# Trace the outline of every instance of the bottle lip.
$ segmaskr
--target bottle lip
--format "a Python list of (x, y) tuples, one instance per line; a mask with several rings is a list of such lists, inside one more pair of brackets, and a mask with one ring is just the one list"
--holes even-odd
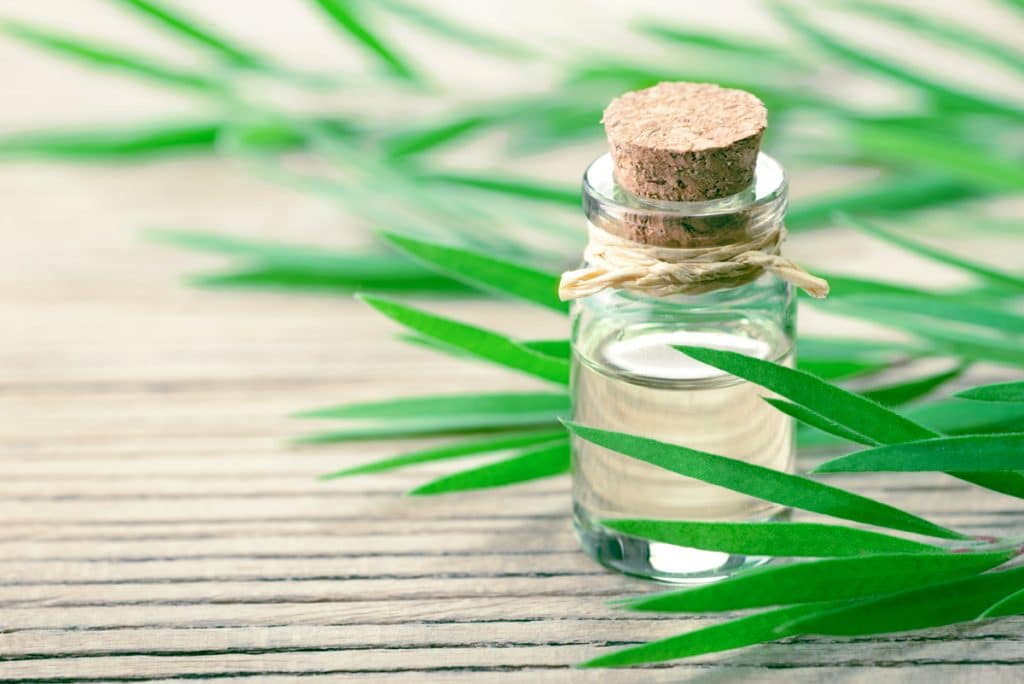
[(707, 201), (668, 201), (645, 198), (632, 194), (617, 184), (614, 178), (614, 164), (610, 153), (603, 154), (589, 165), (583, 176), (582, 189), (585, 202), (598, 202), (613, 214), (645, 215), (662, 217), (675, 216), (704, 217), (733, 214), (762, 207), (785, 199), (788, 188), (788, 181), (780, 163), (765, 153), (759, 152), (756, 163), (754, 179), (750, 186), (736, 194)]

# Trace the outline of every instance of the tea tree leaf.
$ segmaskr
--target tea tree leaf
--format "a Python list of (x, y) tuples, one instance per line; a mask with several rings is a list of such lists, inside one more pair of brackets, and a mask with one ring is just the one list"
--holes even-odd
[(879, 126), (864, 122), (844, 124), (843, 138), (869, 158), (882, 160), (895, 164), (907, 164), (943, 172), (968, 184), (977, 184), (990, 187), (996, 190), (1012, 190), (1024, 187), (1024, 170), (1017, 161), (973, 145), (950, 145), (948, 137), (908, 128), (897, 130), (890, 126)]
[(262, 289), (323, 294), (342, 293), (349, 294), (356, 290), (368, 290), (382, 292), (465, 292), (461, 284), (436, 276), (416, 278), (380, 279), (347, 273), (343, 269), (318, 271), (311, 269), (279, 267), (274, 266), (262, 267), (256, 267), (223, 273), (207, 274), (189, 277), (188, 281), (191, 285), (208, 289), (227, 288)]
[(869, 389), (861, 392), (862, 395), (885, 406), (899, 406), (926, 395), (930, 393), (940, 386), (961, 376), (970, 364), (960, 364), (952, 369), (906, 381)]
[[(991, 361), (1024, 368), (1024, 354), (1020, 353), (1021, 347), (1019, 338), (996, 337), (971, 331), (959, 330), (942, 325), (919, 320), (914, 323), (912, 333), (929, 341), (936, 352), (954, 354), (964, 358), (983, 361)], [(893, 327), (909, 330), (906, 319), (896, 316), (886, 316), (884, 321), (878, 321)], [(876, 315), (876, 320), (883, 317)]]
[(792, 64), (796, 59), (782, 48), (757, 42), (745, 37), (741, 38), (725, 36), (719, 33), (693, 31), (678, 27), (668, 27), (660, 22), (641, 21), (635, 24), (635, 28), (642, 33), (658, 39), (684, 46), (702, 48), (764, 60), (768, 60)]
[(400, 0), (375, 0), (380, 7), (450, 41), (461, 44), (476, 50), (506, 57), (527, 58), (534, 53), (524, 46), (500, 36), (483, 34), (456, 23), (440, 14), (429, 11), (418, 5)]
[[(1011, 403), (999, 404), (979, 404), (971, 401), (955, 399), (943, 399), (911, 406), (902, 410), (903, 414), (940, 435), (983, 434), (1020, 431), (1024, 430), (1024, 406)], [(800, 446), (824, 446), (837, 444), (837, 440), (831, 435), (820, 433), (800, 433)]]
[(834, 558), (751, 570), (719, 582), (688, 589), (660, 593), (616, 602), (622, 607), (636, 611), (677, 612), (718, 612), (780, 605), (849, 599), (884, 594), (950, 580), (957, 577), (977, 574), (1008, 561), (1014, 554), (1009, 551), (982, 553), (927, 553), (921, 552), (874, 555), (862, 557)]
[(356, 419), (390, 419), (421, 418), (432, 416), (497, 415), (546, 412), (561, 414), (568, 413), (570, 406), (569, 396), (563, 393), (525, 393), (454, 394), (404, 398), (377, 402), (365, 402), (345, 404), (307, 411), (295, 415), (300, 418)]
[(1024, 432), (1014, 434), (972, 435), (945, 437), (885, 446), (859, 451), (824, 463), (815, 468), (813, 472), (821, 473), (836, 472), (910, 472), (939, 471), (943, 472), (960, 471), (979, 472), (1024, 470)]
[(989, 39), (968, 31), (963, 25), (942, 22), (923, 12), (910, 12), (895, 6), (881, 3), (859, 0), (848, 5), (851, 10), (868, 15), (878, 17), (918, 35), (927, 36), (968, 49), (980, 55), (999, 61), (1020, 72), (1024, 72), (1024, 57)]
[(881, 57), (856, 49), (817, 28), (806, 21), (793, 8), (781, 3), (773, 3), (772, 9), (777, 17), (792, 30), (826, 53), (856, 68), (884, 76), (923, 92), (945, 107), (976, 111), (986, 111), (994, 114), (1019, 118), (1024, 115), (1019, 109), (1004, 103), (960, 90), (887, 61)]
[(396, 132), (384, 138), (380, 144), (387, 156), (393, 159), (398, 159), (431, 151), (448, 143), (463, 139), (468, 135), (494, 123), (494, 117), (481, 114), (469, 114), (435, 125)]
[(1024, 279), (956, 256), (943, 251), (923, 245), (912, 240), (882, 228), (876, 224), (845, 214), (837, 214), (837, 218), (846, 225), (924, 257), (959, 269), (999, 286), (1010, 286), (1017, 290), (1024, 290)]
[(889, 367), (890, 363), (858, 361), (844, 361), (821, 359), (805, 359), (798, 356), (797, 367), (801, 370), (814, 375), (824, 380), (834, 381), (881, 371)]
[(1024, 381), (1009, 382), (993, 384), (971, 388), (958, 393), (954, 396), (970, 400), (988, 402), (1024, 402)]
[(497, 452), (552, 441), (564, 436), (565, 430), (560, 428), (552, 430), (540, 430), (481, 440), (465, 441), (434, 448), (416, 451), (321, 475), (318, 479), (329, 480), (358, 475), (389, 471), (396, 469), (430, 462)]
[(676, 473), (770, 502), (844, 519), (910, 532), (949, 539), (964, 538), (960, 534), (888, 505), (802, 477), (724, 457), (636, 436), (606, 431), (565, 421), (566, 427), (576, 436), (598, 445)]
[(736, 649), (783, 638), (777, 631), (781, 625), (788, 624), (798, 619), (815, 615), (821, 612), (825, 606), (837, 606), (843, 603), (818, 603), (793, 606), (758, 613), (706, 627), (672, 637), (617, 651), (580, 664), (580, 668), (619, 667), (639, 664), (661, 662)]
[(992, 605), (1020, 589), (1024, 584), (1024, 566), (1012, 569), (969, 577), (910, 591), (862, 601), (795, 618), (778, 628), (781, 634), (815, 634), (845, 636), (898, 632), (928, 628), (976, 619)]
[(192, 19), (177, 11), (173, 11), (161, 3), (154, 0), (116, 0), (120, 3), (136, 11), (153, 20), (167, 29), (210, 51), (228, 62), (245, 67), (259, 67), (264, 65), (263, 60), (250, 51), (215, 34)]
[(815, 273), (820, 273), (822, 277), (829, 281), (830, 288), (829, 295), (830, 304), (837, 297), (848, 297), (855, 298), (864, 295), (876, 295), (914, 297), (928, 297), (934, 293), (915, 289), (911, 287), (887, 282), (830, 273), (825, 272), (815, 269)]
[(106, 158), (131, 158), (199, 151), (209, 152), (214, 150), (221, 127), (221, 121), (153, 124), (138, 128), (121, 127), (108, 129), (43, 131), (15, 134), (0, 137), (0, 156), (52, 157), (66, 160)]
[(562, 438), (558, 441), (529, 450), (510, 458), (443, 477), (412, 490), (408, 494), (416, 496), (431, 495), (503, 486), (520, 483), (568, 472), (570, 465), (570, 455), (568, 442)]
[(1018, 615), (1024, 612), (1024, 589), (1021, 589), (997, 601), (978, 616), (977, 620), (989, 619), (1003, 616)]
[(862, 396), (849, 392), (804, 372), (734, 352), (693, 347), (676, 346), (679, 350), (697, 360), (769, 389), (798, 404), (808, 407), (836, 423), (883, 444), (924, 439), (935, 436), (932, 431)]
[(568, 303), (560, 301), (557, 294), (559, 278), (557, 274), (546, 273), (530, 267), (478, 253), (468, 249), (427, 242), (391, 233), (382, 233), (383, 237), (401, 250), (424, 262), (444, 275), (490, 291), (509, 294), (562, 313), (568, 313)]
[(803, 406), (782, 400), (773, 398), (765, 397), (765, 401), (784, 413), (809, 426), (849, 441), (870, 446), (876, 446), (877, 442), (843, 426)]
[(430, 314), (394, 301), (376, 297), (362, 295), (361, 299), (386, 316), (424, 336), (438, 340), (457, 348), (463, 349), (477, 357), (560, 384), (568, 384), (569, 365), (567, 361), (539, 353), (498, 333)]
[[(796, 202), (786, 215), (786, 226), (794, 230), (828, 226), (836, 212), (869, 212), (873, 215), (885, 215), (949, 204), (984, 194), (981, 190), (945, 176), (905, 174), (899, 177), (889, 176), (851, 188), (805, 198)], [(842, 292), (841, 285), (837, 291)]]
[(537, 352), (545, 355), (568, 360), (571, 356), (571, 348), (569, 340), (530, 340), (522, 343), (524, 346)]
[(580, 207), (581, 199), (579, 190), (560, 187), (531, 180), (507, 177), (490, 174), (486, 176), (452, 173), (434, 173), (421, 176), (424, 181), (454, 187), (468, 188), (507, 195), (520, 198), (558, 204), (576, 208)]
[(880, 309), (905, 315), (929, 317), (942, 321), (955, 321), (990, 328), (996, 331), (1009, 334), (1024, 334), (1024, 316), (1014, 314), (998, 308), (947, 300), (937, 293), (929, 297), (865, 296), (852, 297), (839, 303), (840, 310), (857, 311), (859, 316), (870, 317), (871, 313), (863, 313), (869, 309)]
[(603, 525), (632, 536), (680, 546), (739, 554), (784, 557), (826, 557), (851, 556), (879, 553), (895, 553), (937, 551), (938, 547), (887, 535), (848, 527), (811, 523), (765, 522), (705, 522), (613, 519), (601, 521)]
[(359, 44), (393, 75), (406, 81), (417, 82), (420, 78), (408, 63), (393, 49), (382, 41), (359, 14), (358, 3), (347, 0), (312, 0), (345, 34)]
[(457, 416), (441, 416), (416, 419), (397, 419), (353, 427), (304, 435), (294, 440), (294, 444), (324, 444), (370, 440), (510, 431), (531, 428), (554, 429), (558, 424), (559, 414), (552, 412), (488, 414)]
[(95, 66), (124, 72), (161, 84), (199, 91), (214, 91), (220, 89), (220, 84), (204, 76), (160, 64), (144, 57), (81, 39), (65, 36), (19, 22), (5, 20), (0, 23), (0, 31), (27, 44)]

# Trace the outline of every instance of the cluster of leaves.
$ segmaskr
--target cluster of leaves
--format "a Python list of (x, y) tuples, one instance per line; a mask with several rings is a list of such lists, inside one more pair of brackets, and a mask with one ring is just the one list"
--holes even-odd
[[(965, 202), (1024, 189), (1018, 136), (1024, 110), (852, 45), (785, 1), (769, 5), (796, 40), (780, 45), (641, 22), (633, 28), (677, 53), (682, 67), (653, 66), (615, 55), (565, 64), (553, 92), (459, 107), (443, 119), (402, 125), (316, 111), (300, 117), (245, 98), (237, 83), (256, 76), (307, 89), (345, 89), (359, 77), (293, 70), (156, 0), (111, 0), (210, 56), (210, 69), (197, 72), (84, 38), (7, 20), (0, 29), (15, 39), (96, 67), (127, 74), (207, 100), (216, 114), (202, 120), (89, 131), (42, 132), (0, 138), (0, 154), (80, 159), (133, 159), (154, 154), (213, 151), (243, 156), (259, 171), (298, 189), (334, 197), (355, 220), (378, 229), (376, 246), (351, 252), (251, 241), (193, 232), (158, 232), (163, 241), (231, 256), (244, 264), (239, 270), (200, 279), (202, 285), (378, 292), (363, 301), (406, 328), (409, 342), (526, 373), (557, 387), (552, 391), (427, 396), (322, 408), (303, 417), (346, 421), (346, 427), (302, 438), (309, 444), (398, 437), (463, 436), (455, 442), (324, 475), (331, 479), (468, 456), (495, 456), (493, 461), (424, 484), (411, 493), (425, 495), (501, 486), (564, 473), (569, 467), (569, 433), (665, 469), (788, 507), (925, 538), (926, 542), (857, 527), (815, 523), (714, 523), (614, 520), (608, 526), (659, 541), (735, 553), (813, 559), (744, 573), (721, 583), (623, 601), (629, 610), (676, 612), (763, 610), (710, 627), (599, 658), (588, 666), (618, 666), (692, 656), (803, 634), (856, 635), (908, 630), (1021, 612), (1024, 607), (1024, 568), (1005, 567), (1019, 552), (1021, 539), (977, 540), (899, 509), (821, 482), (631, 435), (568, 423), (569, 346), (567, 340), (519, 340), (380, 296), (408, 292), (511, 295), (562, 314), (567, 307), (556, 298), (556, 272), (579, 237), (557, 214), (579, 202), (572, 187), (508, 175), (445, 169), (436, 155), (488, 132), (505, 132), (513, 154), (549, 149), (599, 136), (599, 111), (612, 96), (664, 80), (709, 80), (754, 91), (773, 111), (773, 148), (793, 166), (855, 165), (879, 170), (878, 180), (796, 202), (787, 220), (793, 230), (825, 227), (836, 221), (969, 275), (976, 285), (953, 291), (935, 291), (831, 274), (830, 310), (905, 330), (911, 343), (806, 338), (800, 339), (797, 370), (722, 351), (681, 347), (680, 352), (767, 388), (772, 405), (800, 421), (800, 446), (831, 446), (849, 452), (819, 466), (814, 473), (940, 471), (1007, 496), (1023, 497), (1024, 385), (1012, 383), (974, 388), (949, 399), (923, 400), (978, 360), (1024, 367), (1024, 318), (1014, 309), (1024, 278), (936, 250), (854, 213), (920, 223), (913, 212), (942, 207), (979, 232), (986, 224)], [(399, 94), (433, 88), (426, 71), (385, 39), (376, 19), (386, 15), (463, 46), (519, 61), (538, 55), (514, 42), (480, 34), (405, 0), (311, 0), (311, 4), (378, 67), (377, 87)], [(842, 9), (1021, 72), (1024, 57), (957, 26), (864, 0)], [(866, 111), (813, 87), (834, 68), (885, 81), (906, 94), (914, 106), (887, 112)], [(868, 377), (898, 362), (931, 356), (957, 359), (956, 365), (937, 373), (854, 392), (831, 383)], [(322, 163), (319, 172), (299, 174), (282, 161), (297, 151)], [(793, 130), (831, 131), (808, 146)]]

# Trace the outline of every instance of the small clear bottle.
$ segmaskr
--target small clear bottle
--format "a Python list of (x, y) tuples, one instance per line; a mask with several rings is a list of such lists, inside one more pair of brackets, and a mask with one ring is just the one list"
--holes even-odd
[[(657, 439), (783, 471), (792, 471), (794, 452), (793, 421), (764, 401), (765, 389), (695, 361), (676, 350), (672, 345), (691, 345), (731, 350), (783, 364), (794, 363), (795, 298), (792, 286), (768, 272), (710, 292), (656, 297), (620, 289), (610, 289), (576, 300), (572, 308), (572, 379), (573, 420), (580, 424)], [(680, 584), (710, 581), (768, 560), (686, 548), (629, 536), (603, 526), (600, 521), (613, 518), (738, 521), (778, 519), (788, 513), (781, 507), (694, 480), (575, 438), (572, 443), (574, 522), (584, 550), (604, 565), (627, 574)], [(671, 244), (674, 233), (686, 247), (712, 247), (780, 228), (787, 202), (787, 184), (781, 165), (763, 153), (758, 156), (753, 185), (738, 194), (705, 202), (667, 202), (635, 197), (616, 184), (610, 155), (601, 156), (585, 172), (583, 188), (585, 210), (591, 230), (606, 231), (619, 237), (636, 236), (638, 226), (659, 231), (661, 245)]]

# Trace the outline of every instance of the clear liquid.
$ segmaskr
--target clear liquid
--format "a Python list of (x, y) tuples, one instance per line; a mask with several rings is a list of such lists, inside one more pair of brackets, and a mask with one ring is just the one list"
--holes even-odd
[[(697, 362), (674, 349), (672, 345), (684, 344), (731, 350), (785, 364), (791, 362), (790, 348), (776, 349), (766, 341), (722, 332), (656, 331), (624, 338), (615, 337), (597, 344), (588, 358), (574, 357), (574, 420), (582, 424), (657, 439), (783, 471), (791, 470), (794, 452), (792, 420), (765, 402), (766, 389)], [(785, 512), (780, 507), (676, 474), (578, 439), (573, 441), (573, 488), (577, 527), (585, 548), (600, 561), (624, 572), (670, 581), (702, 581), (720, 577), (737, 567), (762, 561), (629, 538), (601, 526), (599, 520), (618, 517), (687, 520), (749, 520), (774, 518)]]

